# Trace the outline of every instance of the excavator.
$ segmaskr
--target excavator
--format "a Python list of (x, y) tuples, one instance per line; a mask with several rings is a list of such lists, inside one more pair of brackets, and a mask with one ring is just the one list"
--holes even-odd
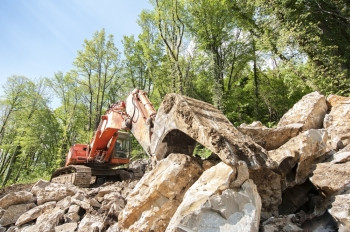
[(121, 101), (111, 105), (104, 115), (102, 115), (99, 125), (95, 132), (92, 140), (90, 144), (74, 144), (70, 149), (66, 157), (65, 167), (59, 169), (54, 172), (51, 177), (51, 182), (66, 183), (68, 182), (81, 187), (87, 187), (94, 182), (103, 182), (107, 180), (121, 180), (131, 178), (134, 170), (126, 168), (121, 168), (115, 169), (115, 167), (128, 164), (130, 161), (130, 135), (128, 132), (134, 126), (134, 134), (141, 144), (147, 141), (151, 136), (151, 132), (152, 122), (156, 113), (155, 109), (149, 100), (146, 93), (141, 90), (135, 89), (128, 97), (126, 101)]
[(70, 183), (82, 187), (89, 187), (92, 183), (103, 182), (107, 180), (125, 180), (133, 177), (135, 170), (125, 167), (130, 161), (130, 131), (147, 154), (156, 162), (167, 157), (171, 153), (178, 153), (193, 155), (197, 142), (205, 147), (228, 165), (237, 167), (242, 164), (242, 160), (250, 168), (259, 168), (266, 165), (266, 151), (261, 147), (253, 142), (251, 138), (240, 133), (224, 115), (221, 111), (212, 105), (189, 97), (173, 93), (166, 95), (157, 112), (148, 98), (147, 93), (141, 90), (134, 89), (125, 100), (112, 105), (101, 118), (99, 125), (95, 132), (90, 144), (76, 144), (71, 147), (66, 157), (65, 167), (56, 170), (51, 177), (51, 182)]

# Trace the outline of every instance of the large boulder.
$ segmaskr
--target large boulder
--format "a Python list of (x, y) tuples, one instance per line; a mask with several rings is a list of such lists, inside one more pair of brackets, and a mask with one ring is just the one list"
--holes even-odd
[(32, 231), (44, 232), (45, 231), (53, 231), (55, 227), (59, 224), (59, 222), (63, 219), (64, 211), (58, 207), (53, 208), (55, 209), (45, 211), (45, 212), (38, 217), (36, 221), (36, 224), (33, 226)]
[(150, 153), (158, 160), (165, 158), (169, 153), (179, 153), (192, 155), (194, 149), (197, 142), (201, 144), (219, 156), (222, 161), (229, 165), (234, 167), (238, 161), (243, 160), (249, 167), (254, 168), (264, 167), (268, 162), (266, 152), (262, 147), (257, 144), (248, 136), (243, 134), (235, 128), (229, 120), (224, 115), (224, 114), (212, 105), (192, 98), (175, 94), (168, 94), (165, 97), (157, 113), (154, 123), (154, 127), (150, 149)]
[(329, 140), (330, 149), (337, 149), (335, 150), (341, 149), (350, 144), (350, 97), (342, 97), (335, 95), (330, 95), (327, 99), (331, 109), (329, 114), (326, 115), (324, 122), (324, 128), (328, 131), (330, 139)]
[(20, 191), (18, 192), (13, 192), (9, 193), (0, 199), (0, 208), (5, 209), (7, 209), (9, 206), (14, 205), (34, 202), (35, 198), (34, 198), (32, 193), (30, 192), (24, 191)]
[(122, 231), (161, 231), (165, 229), (177, 207), (181, 203), (183, 195), (186, 191), (198, 178), (202, 172), (201, 166), (197, 163), (193, 157), (182, 154), (171, 154), (165, 159), (160, 161), (153, 170), (144, 175), (140, 181), (129, 195), (127, 199), (127, 204), (123, 211), (119, 214), (119, 225)]
[(346, 147), (340, 150), (334, 154), (333, 155), (331, 161), (331, 163), (344, 163), (350, 161), (350, 145), (349, 143)]
[(291, 124), (298, 123), (303, 124), (302, 131), (313, 129), (318, 129), (322, 128), (323, 122), (324, 117), (327, 112), (328, 108), (325, 97), (317, 92), (312, 92), (302, 97), (302, 99), (295, 104), (280, 120), (277, 126), (277, 128), (286, 126)]
[(12, 205), (8, 207), (8, 208), (3, 215), (0, 220), (0, 225), (3, 226), (8, 226), (8, 225), (16, 223), (17, 219), (24, 213), (29, 210), (36, 206), (35, 205), (34, 203), (27, 203), (29, 204), (24, 204)]
[(272, 150), (276, 149), (298, 134), (303, 126), (304, 125), (300, 123), (290, 124), (276, 128), (269, 128), (265, 126), (260, 122), (254, 122), (248, 125), (246, 124), (241, 124), (237, 129), (244, 134), (249, 136), (258, 144), (267, 150)]
[(72, 222), (70, 223), (66, 223), (55, 227), (54, 230), (56, 232), (72, 232), (76, 231), (77, 226), (78, 226), (76, 222)]
[(74, 204), (70, 206), (67, 213), (64, 216), (65, 221), (69, 223), (70, 222), (78, 222), (80, 219), (79, 213), (80, 207), (77, 205)]
[(102, 227), (103, 225), (102, 223), (103, 219), (102, 215), (100, 215), (86, 214), (82, 220), (80, 221), (79, 226), (77, 231), (80, 232), (89, 232), (102, 231)]
[(187, 191), (182, 202), (176, 211), (169, 224), (166, 230), (167, 232), (174, 231), (258, 231), (260, 218), (261, 200), (255, 185), (252, 180), (248, 179), (248, 170), (245, 164), (240, 165), (237, 169), (231, 167), (222, 162), (205, 171), (201, 176)]
[(52, 201), (39, 206), (37, 206), (22, 214), (17, 220), (15, 225), (18, 226), (20, 226), (28, 222), (32, 221), (36, 219), (47, 211), (52, 209), (56, 206), (56, 202)]
[(71, 197), (71, 203), (79, 206), (83, 209), (89, 212), (93, 210), (93, 209), (90, 204), (90, 200), (86, 198), (84, 194), (80, 192), (78, 192), (78, 193)]
[(261, 198), (262, 203), (261, 216), (262, 219), (266, 219), (272, 216), (278, 216), (279, 208), (278, 208), (282, 201), (281, 177), (282, 176), (273, 171), (264, 167), (263, 169), (253, 170), (249, 170), (249, 178), (253, 180), (254, 183), (257, 187), (258, 192)]
[(316, 169), (313, 171), (313, 175), (310, 179), (311, 182), (328, 197), (334, 196), (335, 195), (346, 191), (350, 189), (350, 162), (342, 163), (335, 163), (328, 162), (324, 163), (320, 163), (316, 165)]
[(278, 149), (269, 151), (268, 154), (271, 160), (275, 161), (275, 170), (282, 175), (283, 181), (282, 190), (288, 187), (303, 183), (309, 176), (312, 172), (312, 166), (321, 160), (326, 151), (327, 135), (327, 131), (320, 129), (311, 129), (301, 133), (297, 136), (293, 138), (286, 143)]
[(267, 220), (262, 224), (261, 231), (264, 232), (303, 232), (304, 230), (297, 225), (297, 224), (293, 222), (293, 219), (295, 215), (284, 215), (286, 216), (274, 217), (273, 217)]
[(339, 231), (342, 232), (350, 231), (350, 194), (346, 194), (342, 195), (339, 195), (335, 196), (335, 199), (333, 203), (332, 201), (331, 207), (328, 211), (336, 221), (338, 225)]
[(73, 196), (78, 191), (77, 187), (69, 184), (70, 185), (65, 185), (57, 183), (52, 183), (44, 181), (40, 180), (42, 181), (37, 182), (32, 188), (31, 192), (36, 196), (37, 200), (37, 204), (40, 205), (46, 202), (53, 201), (58, 201), (68, 196)]

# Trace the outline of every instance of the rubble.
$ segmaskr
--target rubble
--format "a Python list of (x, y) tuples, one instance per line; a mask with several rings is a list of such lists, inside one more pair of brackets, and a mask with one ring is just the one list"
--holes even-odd
[[(247, 172), (247, 167), (241, 168), (236, 170), (223, 163), (219, 164), (205, 171), (201, 176), (187, 191), (182, 202), (179, 206), (171, 220), (166, 230), (167, 232), (176, 231), (204, 231), (209, 228), (214, 231), (258, 231), (260, 218), (261, 201), (255, 185), (252, 180), (249, 180), (247, 175), (238, 173), (239, 172)], [(239, 180), (239, 188), (236, 182), (238, 176), (245, 176), (245, 180)]]
[(311, 129), (318, 129), (322, 128), (324, 117), (328, 110), (328, 107), (326, 101), (325, 96), (317, 92), (313, 92), (306, 95), (298, 102), (282, 117), (277, 125), (277, 128), (283, 127), (292, 124), (299, 123), (303, 124), (302, 131), (305, 131)]
[(129, 195), (127, 199), (127, 204), (122, 212), (120, 213), (118, 218), (119, 224), (122, 230), (135, 231), (149, 231), (157, 229), (159, 231), (164, 230), (169, 222), (177, 207), (181, 202), (183, 196), (188, 188), (195, 182), (202, 172), (202, 168), (194, 159), (189, 156), (181, 154), (170, 154), (167, 158), (160, 161), (155, 168), (144, 176)]
[(0, 208), (5, 209), (12, 205), (17, 205), (17, 204), (34, 202), (34, 198), (32, 193), (25, 191), (21, 191), (17, 192), (12, 192), (6, 195), (2, 198), (0, 200)]
[(274, 170), (282, 175), (282, 190), (288, 187), (303, 183), (309, 176), (312, 172), (312, 166), (318, 162), (322, 158), (326, 151), (327, 137), (327, 132), (322, 129), (311, 129), (301, 133), (297, 136), (293, 138), (279, 148), (268, 152), (268, 155), (271, 160), (275, 161), (277, 165)]
[(316, 165), (316, 169), (313, 171), (313, 175), (310, 179), (313, 184), (326, 196), (329, 197), (346, 192), (350, 189), (350, 162), (342, 163), (334, 163), (328, 162), (326, 163), (321, 163)]
[(304, 124), (298, 123), (290, 124), (282, 126), (275, 128), (269, 128), (265, 126), (260, 122), (254, 122), (248, 125), (246, 124), (241, 124), (237, 129), (244, 134), (249, 136), (258, 144), (267, 150), (273, 150), (278, 148), (297, 135), (301, 130)]
[(13, 205), (9, 206), (2, 216), (0, 220), (0, 225), (3, 226), (8, 226), (8, 225), (16, 223), (17, 219), (24, 213), (31, 209), (31, 208), (35, 207), (35, 204), (33, 203), (30, 203), (26, 204), (21, 204)]
[[(332, 95), (327, 98), (315, 91), (305, 96), (290, 110), (283, 116), (276, 128), (268, 128), (258, 122), (248, 125), (243, 124), (237, 129), (216, 109), (210, 105), (190, 98), (177, 95), (168, 95), (158, 112), (154, 131), (161, 146), (151, 146), (151, 153), (155, 155), (157, 160), (151, 168), (151, 159), (138, 161), (131, 165), (137, 175), (136, 179), (119, 182), (111, 182), (90, 188), (82, 188), (40, 180), (32, 186), (11, 187), (0, 190), (0, 232), (67, 231), (244, 231), (350, 231), (349, 203), (350, 185), (350, 98)], [(191, 155), (198, 142), (213, 152), (209, 158), (203, 159)]]
[(350, 194), (346, 194), (342, 195), (338, 195), (336, 196), (334, 201), (331, 205), (331, 208), (328, 210), (329, 212), (337, 222), (339, 226), (339, 231), (342, 232), (350, 231)]
[(52, 201), (39, 206), (37, 206), (22, 214), (20, 216), (16, 221), (15, 225), (17, 226), (21, 226), (21, 225), (32, 221), (36, 219), (47, 211), (52, 209), (56, 206), (56, 202)]
[(327, 101), (330, 107), (330, 111), (325, 117), (323, 124), (324, 124), (324, 128), (328, 131), (329, 135), (329, 143), (330, 149), (338, 150), (343, 148), (349, 144), (350, 144), (350, 97), (344, 97), (333, 95), (327, 96)]

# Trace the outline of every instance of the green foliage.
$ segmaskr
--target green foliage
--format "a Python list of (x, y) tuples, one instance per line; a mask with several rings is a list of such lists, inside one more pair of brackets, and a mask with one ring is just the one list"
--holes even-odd
[(82, 100), (88, 111), (88, 123), (87, 131), (96, 130), (100, 120), (100, 116), (109, 103), (115, 103), (107, 100), (114, 100), (116, 96), (109, 96), (108, 93), (114, 95), (118, 93), (109, 92), (110, 89), (117, 89), (124, 83), (120, 80), (120, 66), (119, 53), (114, 43), (113, 35), (106, 36), (104, 28), (101, 31), (97, 31), (91, 40), (85, 40), (83, 46), (82, 50), (78, 51), (78, 55), (74, 62), (75, 69), (71, 72), (75, 75), (71, 75), (78, 84), (82, 94)]
[[(280, 117), (298, 101), (303, 95), (316, 90), (324, 94), (350, 95), (350, 9), (347, 1), (265, 0), (249, 1), (207, 0), (152, 0), (153, 9), (141, 11), (138, 21), (141, 31), (139, 35), (123, 37), (123, 60), (114, 43), (113, 35), (106, 35), (104, 28), (96, 32), (91, 39), (86, 39), (73, 64), (72, 71), (65, 73), (59, 72), (49, 79), (33, 81), (21, 76), (10, 76), (4, 88), (5, 95), (0, 100), (0, 180), (2, 185), (48, 177), (55, 168), (64, 164), (65, 157), (71, 145), (75, 143), (90, 143), (94, 131), (108, 105), (124, 99), (134, 87), (147, 91), (152, 104), (157, 108), (167, 93), (176, 92), (216, 105), (235, 126), (259, 120), (269, 127), (276, 125)], [(62, 104), (52, 111), (48, 106), (49, 99), (45, 90), (48, 86)], [(132, 159), (142, 158), (146, 156), (140, 145), (133, 139)], [(205, 159), (211, 152), (198, 144), (194, 153)]]
[[(57, 152), (57, 145), (59, 138), (58, 123), (52, 112), (47, 105), (48, 99), (45, 95), (45, 87), (42, 79), (34, 83), (25, 77), (13, 76), (8, 79), (8, 86), (4, 86), (7, 96), (2, 102), (4, 107), (11, 110), (6, 111), (6, 116), (2, 122), (2, 126), (0, 148), (1, 153), (0, 160), (0, 164), (1, 182), (2, 186), (20, 181), (22, 182), (30, 178), (36, 178), (41, 177), (43, 172), (49, 170), (56, 164), (55, 155)], [(18, 102), (13, 100), (18, 98)]]
[(278, 1), (262, 1), (255, 1), (256, 6), (259, 7), (259, 12), (265, 28), (269, 31), (273, 31), (278, 35), (275, 41), (279, 42), (283, 38), (288, 38), (279, 49), (288, 59), (288, 52), (290, 55), (291, 47), (294, 54), (301, 53), (306, 53), (304, 59), (308, 64), (309, 71), (307, 76), (312, 88), (317, 89), (326, 94), (332, 93), (345, 94), (349, 94), (350, 45), (350, 17), (349, 4), (346, 0), (336, 1), (327, 1), (323, 0), (311, 1), (290, 1), (286, 0)]
[(202, 158), (203, 159), (205, 159), (209, 157), (212, 153), (211, 151), (202, 145), (200, 144), (196, 144), (196, 146), (193, 152), (194, 157), (195, 156), (198, 156)]

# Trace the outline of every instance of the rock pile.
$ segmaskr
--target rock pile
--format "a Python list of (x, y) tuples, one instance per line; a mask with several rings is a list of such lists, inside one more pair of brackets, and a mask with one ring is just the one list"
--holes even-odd
[(40, 180), (28, 191), (11, 192), (0, 199), (0, 217), (0, 231), (27, 231), (25, 232), (40, 231), (98, 231), (107, 229), (116, 219), (119, 213), (125, 205), (125, 198), (138, 182), (136, 180), (129, 182), (117, 182), (90, 189), (86, 188), (81, 188), (71, 185), (64, 185)]
[(350, 98), (331, 95), (326, 98), (315, 91), (305, 96), (282, 117), (276, 128), (267, 128), (257, 121), (249, 125), (242, 124), (233, 132), (241, 138), (250, 137), (245, 142), (241, 139), (242, 148), (234, 147), (238, 157), (244, 157), (244, 151), (257, 151), (260, 155), (250, 155), (250, 162), (260, 165), (251, 165), (242, 160), (231, 165), (214, 154), (206, 160), (179, 153), (172, 153), (160, 161), (139, 180), (106, 184), (95, 188), (78, 188), (74, 186), (39, 181), (28, 191), (11, 192), (0, 199), (0, 232), (9, 231), (179, 231), (350, 231)]

